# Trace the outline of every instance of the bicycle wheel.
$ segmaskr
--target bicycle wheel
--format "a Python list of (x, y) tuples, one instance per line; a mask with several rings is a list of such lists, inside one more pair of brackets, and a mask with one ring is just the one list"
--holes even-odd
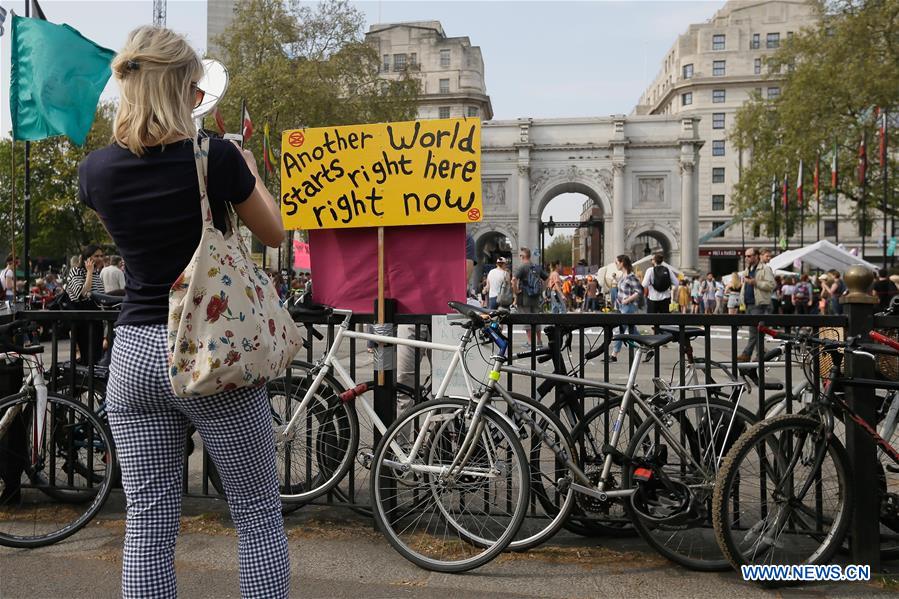
[[(531, 501), (526, 516), (508, 549), (515, 551), (523, 551), (538, 546), (553, 536), (567, 520), (574, 505), (575, 493), (569, 488), (561, 490), (558, 481), (569, 478), (568, 469), (553, 449), (553, 447), (576, 463), (571, 436), (556, 415), (541, 403), (523, 395), (511, 393), (524, 415), (519, 415), (510, 408), (508, 415), (515, 423), (519, 438), (529, 455)], [(532, 429), (526, 422), (524, 416), (530, 417), (537, 429)]]
[[(268, 388), (272, 410), (274, 431), (276, 436), (276, 456), (279, 479), (279, 493), (284, 504), (302, 505), (326, 493), (337, 485), (352, 463), (358, 441), (358, 424), (353, 406), (340, 400), (334, 388), (324, 383), (312, 397), (308, 405), (297, 415), (301, 401), (313, 381), (312, 377), (279, 378), (269, 382)], [(281, 436), (291, 419), (296, 416), (298, 422), (289, 439), (283, 440)]]
[[(594, 486), (599, 483), (606, 455), (604, 447), (610, 440), (613, 426), (618, 415), (621, 403), (621, 397), (615, 397), (589, 411), (572, 434), (579, 461), (579, 465)], [(636, 534), (630, 518), (621, 502), (614, 499), (601, 500), (582, 494), (576, 494), (574, 510), (565, 526), (568, 530), (584, 536), (604, 536), (621, 537), (632, 536)], [(626, 416), (626, 423), (622, 428), (618, 444), (616, 448), (623, 453), (628, 446), (632, 433), (643, 423), (641, 418), (632, 408)], [(622, 466), (613, 462), (606, 490), (620, 489), (622, 480)]]
[[(623, 488), (636, 490), (625, 506), (636, 529), (647, 542), (663, 556), (690, 569), (708, 571), (729, 569), (729, 563), (718, 547), (712, 524), (711, 501), (719, 468), (725, 455), (742, 433), (752, 426), (756, 420), (753, 414), (729, 401), (707, 398), (690, 398), (668, 404), (659, 417), (661, 424), (649, 417), (633, 435), (627, 453), (628, 467), (623, 469)], [(644, 482), (637, 482), (637, 469), (652, 470), (652, 479)], [(686, 453), (681, 452), (671, 439), (676, 440)]]
[(851, 518), (853, 496), (846, 452), (837, 439), (827, 435), (821, 422), (808, 416), (784, 414), (757, 424), (741, 437), (728, 455), (720, 472), (720, 481), (713, 498), (713, 520), (720, 548), (733, 567), (750, 564), (826, 564), (841, 545)]
[[(459, 454), (472, 422), (474, 404), (466, 400), (438, 399), (422, 403), (403, 413), (388, 429), (375, 450), (371, 475), (372, 502), (376, 523), (393, 547), (408, 560), (425, 569), (442, 572), (463, 572), (480, 566), (495, 558), (513, 539), (527, 511), (529, 478), (527, 456), (511, 426), (495, 410), (483, 410), (475, 425), (474, 441), (464, 457)], [(448, 473), (458, 456), (461, 471)], [(405, 458), (417, 446), (416, 453)]]
[[(0, 400), (0, 474), (0, 545), (24, 548), (48, 545), (68, 537), (86, 525), (102, 507), (112, 487), (115, 458), (111, 435), (108, 429), (93, 412), (77, 402), (63, 397), (49, 396), (45, 407), (36, 415), (36, 400), (25, 393)], [(43, 441), (35, 447), (36, 425), (41, 422), (44, 428)], [(54, 498), (60, 494), (71, 501), (61, 504)]]

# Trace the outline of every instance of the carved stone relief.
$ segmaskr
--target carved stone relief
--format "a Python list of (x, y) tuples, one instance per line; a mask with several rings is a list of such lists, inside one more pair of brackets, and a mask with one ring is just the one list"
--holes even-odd
[(506, 202), (506, 193), (505, 189), (506, 179), (498, 180), (493, 180), (487, 179), (482, 182), (484, 204), (494, 206), (504, 206)]
[(665, 200), (664, 193), (664, 187), (665, 179), (662, 177), (638, 177), (638, 205), (659, 205), (664, 204)]

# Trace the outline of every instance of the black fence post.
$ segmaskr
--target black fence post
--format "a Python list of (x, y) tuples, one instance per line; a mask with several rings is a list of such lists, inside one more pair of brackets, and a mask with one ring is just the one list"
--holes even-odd
[[(846, 421), (846, 445), (850, 461), (850, 471), (854, 479), (851, 483), (855, 492), (855, 500), (850, 531), (850, 543), (852, 562), (856, 564), (868, 564), (875, 573), (880, 570), (879, 506), (878, 478), (875, 444), (869, 435), (852, 421)], [(848, 317), (847, 336), (864, 337), (873, 329), (873, 316), (878, 300), (869, 294), (875, 276), (867, 269), (859, 265), (847, 269), (844, 279), (849, 291), (840, 301)], [(872, 426), (876, 427), (874, 391), (871, 387), (851, 387), (847, 387), (847, 402), (856, 414)], [(869, 358), (846, 352), (846, 376), (853, 378), (874, 378), (874, 364)]]

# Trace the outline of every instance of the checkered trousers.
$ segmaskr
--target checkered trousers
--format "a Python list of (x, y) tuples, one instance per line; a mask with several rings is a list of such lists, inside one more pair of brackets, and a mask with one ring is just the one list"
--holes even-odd
[(174, 552), (181, 510), (182, 466), (188, 422), (194, 424), (220, 474), (238, 535), (239, 574), (241, 597), (266, 598), (287, 597), (289, 584), (289, 556), (279, 498), (271, 415), (265, 388), (243, 389), (201, 398), (179, 398), (173, 394), (168, 377), (166, 326), (117, 326), (107, 393), (107, 410), (121, 468), (123, 485), (127, 500), (127, 522), (123, 558), (122, 586), (125, 599), (141, 597), (176, 597)]

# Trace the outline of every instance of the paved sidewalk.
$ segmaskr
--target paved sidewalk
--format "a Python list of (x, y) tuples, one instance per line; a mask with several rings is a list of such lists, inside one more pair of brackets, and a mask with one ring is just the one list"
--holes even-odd
[[(740, 580), (735, 573), (692, 573), (656, 556), (637, 539), (585, 539), (562, 532), (548, 545), (524, 554), (506, 554), (477, 571), (462, 575), (445, 575), (420, 570), (395, 553), (367, 520), (343, 508), (308, 506), (287, 517), (292, 569), (292, 596), (309, 598), (412, 597), (451, 599), (456, 597), (645, 598), (866, 597), (896, 597), (899, 587), (897, 581), (831, 585), (811, 585), (771, 592)], [(124, 522), (123, 495), (114, 493), (100, 517), (72, 538), (53, 546), (32, 550), (0, 549), (0, 596), (4, 599), (35, 598), (105, 598), (118, 596)], [(205, 499), (186, 499), (176, 557), (180, 598), (217, 598), (238, 597), (236, 537), (223, 502)]]

